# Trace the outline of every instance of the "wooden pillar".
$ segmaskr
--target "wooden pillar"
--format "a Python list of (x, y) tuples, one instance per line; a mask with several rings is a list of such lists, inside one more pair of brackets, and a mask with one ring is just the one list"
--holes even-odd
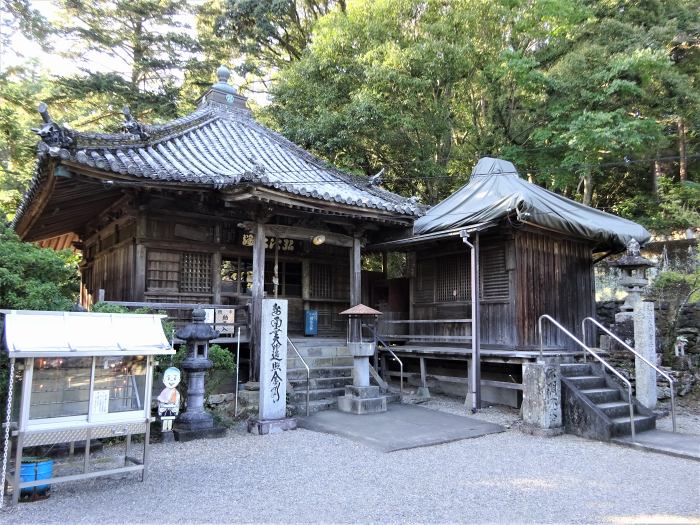
[(353, 243), (350, 252), (350, 305), (351, 307), (361, 303), (362, 299), (361, 292), (361, 249), (359, 237), (355, 236), (353, 239)]
[(302, 291), (303, 309), (306, 310), (310, 308), (309, 300), (311, 296), (311, 286), (310, 267), (310, 263), (309, 259), (302, 259)]
[(250, 376), (253, 381), (257, 381), (259, 377), (260, 363), (260, 347), (262, 302), (264, 291), (265, 257), (265, 231), (264, 224), (260, 222), (256, 222), (255, 229), (255, 237), (253, 249), (253, 273), (252, 296), (251, 348)]
[(212, 255), (212, 302), (215, 304), (221, 304), (221, 271), (222, 259), (220, 242), (221, 244), (221, 226), (217, 224), (214, 227), (214, 242), (216, 246), (216, 250)]
[(132, 295), (131, 300), (140, 302), (145, 300), (146, 279), (147, 251), (143, 243), (147, 235), (147, 217), (143, 211), (139, 209), (136, 224), (136, 233), (134, 251), (134, 261)]

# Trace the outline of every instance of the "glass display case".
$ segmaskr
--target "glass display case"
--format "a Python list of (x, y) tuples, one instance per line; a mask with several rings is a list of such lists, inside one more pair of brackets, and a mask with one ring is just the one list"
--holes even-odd
[[(119, 472), (140, 471), (143, 479), (146, 473), (151, 415), (151, 396), (154, 356), (175, 354), (163, 332), (160, 315), (9, 311), (0, 311), (4, 316), (4, 345), (12, 366), (22, 370), (15, 415), (8, 428), (12, 427), (15, 449), (14, 470), (4, 465), (2, 472), (10, 472), (9, 481), (13, 488), (13, 503), (17, 502), (21, 490), (39, 483), (22, 481), (20, 476), (23, 448), (62, 443), (85, 442), (85, 456), (82, 474), (51, 478), (51, 483), (87, 478)], [(123, 467), (104, 471), (92, 469), (89, 459), (91, 439), (125, 436), (126, 449)], [(132, 456), (131, 435), (145, 434), (143, 452), (140, 458)], [(14, 386), (10, 384), (10, 395)]]

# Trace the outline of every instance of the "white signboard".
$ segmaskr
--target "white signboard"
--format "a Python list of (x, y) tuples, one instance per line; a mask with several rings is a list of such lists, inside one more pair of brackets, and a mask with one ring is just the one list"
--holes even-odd
[(94, 390), (92, 398), (92, 416), (97, 417), (102, 416), (108, 414), (109, 408), (109, 398), (110, 390)]
[(259, 420), (266, 420), (282, 419), (286, 417), (287, 325), (287, 315), (288, 309), (287, 300), (271, 299), (262, 299), (261, 343), (260, 387)]

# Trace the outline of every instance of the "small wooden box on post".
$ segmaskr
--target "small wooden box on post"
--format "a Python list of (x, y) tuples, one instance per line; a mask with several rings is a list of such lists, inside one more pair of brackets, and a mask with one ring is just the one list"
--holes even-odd
[(387, 401), (386, 396), (381, 395), (379, 387), (370, 385), (369, 376), (369, 358), (375, 354), (376, 344), (373, 337), (370, 341), (363, 340), (362, 331), (363, 323), (370, 319), (375, 320), (382, 313), (359, 303), (358, 305), (339, 313), (348, 317), (347, 347), (353, 358), (353, 385), (345, 386), (345, 395), (338, 397), (338, 407), (340, 411), (358, 414), (367, 414), (383, 412), (387, 411)]

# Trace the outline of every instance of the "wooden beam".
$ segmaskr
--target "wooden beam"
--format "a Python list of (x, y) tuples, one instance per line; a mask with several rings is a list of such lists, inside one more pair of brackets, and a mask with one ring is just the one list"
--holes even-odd
[[(349, 248), (353, 247), (353, 237), (346, 235), (316, 229), (292, 226), (266, 224), (264, 227), (264, 236), (273, 238), (276, 237), (290, 239), (310, 241), (317, 235), (322, 235), (326, 238), (324, 244)], [(255, 233), (256, 227), (256, 223), (249, 221), (245, 221), (239, 224), (251, 233)]]
[(350, 252), (350, 301), (351, 307), (361, 303), (362, 299), (361, 294), (361, 251), (360, 238), (356, 236), (353, 239), (353, 243)]
[(260, 345), (262, 313), (262, 303), (264, 292), (265, 250), (265, 225), (261, 222), (256, 222), (255, 235), (255, 239), (253, 249), (253, 273), (252, 296), (252, 308), (251, 341), (252, 345), (250, 371), (251, 379), (256, 382), (259, 377), (261, 352)]

